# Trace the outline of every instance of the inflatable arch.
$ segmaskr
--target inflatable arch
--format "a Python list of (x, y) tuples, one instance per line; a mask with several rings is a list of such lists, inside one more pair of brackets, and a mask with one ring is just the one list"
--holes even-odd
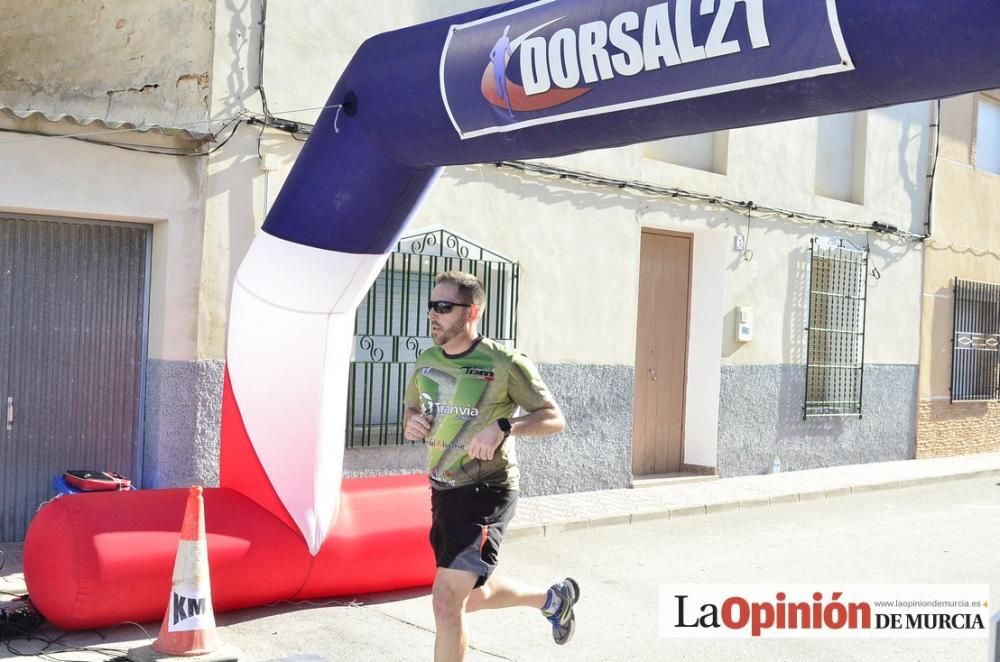
[[(540, 0), (508, 3), (373, 37), (364, 43), (344, 73), (237, 274), (233, 289), (222, 422), (221, 488), (204, 491), (215, 608), (230, 609), (281, 599), (357, 593), (430, 583), (435, 568), (425, 536), (429, 527), (429, 498), (423, 477), (342, 480), (346, 393), (355, 309), (444, 165), (544, 157), (731, 128), (917, 101), (1000, 87), (1000, 50), (995, 47), (1000, 5), (996, 0), (933, 2), (929, 0)], [(62, 497), (43, 508), (30, 526), (25, 547), (25, 572), (30, 594), (44, 615), (61, 628), (80, 628), (161, 617), (186, 491), (154, 490), (129, 493)]]

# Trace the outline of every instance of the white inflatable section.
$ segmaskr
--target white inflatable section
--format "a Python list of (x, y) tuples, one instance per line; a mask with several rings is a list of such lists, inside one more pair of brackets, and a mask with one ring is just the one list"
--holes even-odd
[(235, 278), (230, 315), (227, 365), (233, 392), (254, 449), (280, 500), (298, 526), (313, 555), (317, 554), (337, 515), (342, 481), (348, 369), (352, 351), (355, 310), (386, 260), (387, 255), (361, 255), (327, 251), (289, 242), (261, 232), (255, 239)]
[(315, 248), (280, 239), (262, 231), (255, 238), (237, 273), (236, 284), (260, 298), (278, 307), (300, 312), (355, 314), (356, 309), (387, 259), (387, 255), (376, 255), (343, 253)]

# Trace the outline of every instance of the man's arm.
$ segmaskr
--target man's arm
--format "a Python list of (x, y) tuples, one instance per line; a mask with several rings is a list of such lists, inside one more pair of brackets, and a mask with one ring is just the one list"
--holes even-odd
[[(522, 354), (516, 354), (513, 360), (507, 386), (509, 395), (515, 404), (528, 411), (525, 415), (509, 419), (511, 424), (510, 435), (533, 437), (552, 435), (562, 432), (565, 427), (565, 420), (558, 406), (542, 381), (534, 364)], [(489, 461), (506, 436), (497, 423), (493, 424), (476, 434), (469, 444), (467, 451), (470, 457)]]
[(565, 427), (565, 420), (558, 406), (553, 401), (547, 401), (544, 405), (524, 415), (510, 419), (512, 425), (510, 434), (514, 436), (535, 437), (557, 434), (563, 431)]
[[(559, 433), (565, 428), (565, 421), (561, 412), (556, 404), (551, 401), (546, 401), (542, 406), (524, 415), (510, 419), (511, 425), (510, 435), (533, 437), (550, 435)], [(493, 424), (476, 434), (468, 445), (467, 452), (471, 458), (486, 460), (491, 460), (495, 452), (506, 436), (497, 424)]]

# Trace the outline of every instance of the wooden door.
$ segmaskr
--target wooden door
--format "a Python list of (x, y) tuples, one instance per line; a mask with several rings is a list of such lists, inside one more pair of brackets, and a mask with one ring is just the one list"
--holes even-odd
[(679, 472), (683, 462), (684, 414), (688, 338), (692, 240), (690, 236), (644, 230), (641, 240), (633, 431), (633, 449), (632, 472), (637, 476)]

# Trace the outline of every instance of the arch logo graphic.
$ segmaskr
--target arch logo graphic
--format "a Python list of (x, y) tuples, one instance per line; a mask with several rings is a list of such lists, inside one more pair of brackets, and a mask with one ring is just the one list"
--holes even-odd
[(544, 0), (451, 28), (441, 56), (440, 81), (443, 102), (457, 132), (464, 139), (558, 121), (700, 97), (805, 78), (851, 71), (853, 67), (840, 31), (834, 0), (625, 0), (603, 3), (574, 0)]

